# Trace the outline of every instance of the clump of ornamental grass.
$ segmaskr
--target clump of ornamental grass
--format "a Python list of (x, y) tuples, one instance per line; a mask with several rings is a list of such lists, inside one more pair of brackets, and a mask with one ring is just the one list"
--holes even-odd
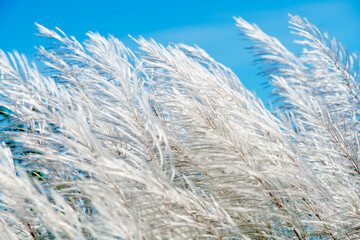
[(52, 31), (38, 24), (40, 35), (51, 39), (53, 45), (49, 48), (39, 47), (39, 55), (46, 68), (40, 72), (34, 64), (29, 64), (23, 54), (0, 52), (0, 101), (2, 119), (0, 135), (2, 143), (0, 149), (0, 239), (292, 239), (360, 239), (360, 229), (359, 110), (358, 56), (350, 53), (325, 33), (321, 34), (315, 26), (298, 16), (290, 16), (290, 26), (304, 50), (297, 54), (290, 52), (276, 39), (265, 34), (255, 25), (250, 24), (241, 18), (234, 18), (242, 35), (253, 42), (251, 49), (262, 67), (262, 73), (273, 87), (273, 93), (277, 108), (270, 112), (260, 100), (244, 87), (232, 71), (214, 60), (202, 49), (181, 44), (164, 46), (152, 40), (137, 39), (140, 54), (135, 54), (114, 37), (105, 38), (96, 33), (88, 32), (88, 40), (82, 44), (59, 29)]

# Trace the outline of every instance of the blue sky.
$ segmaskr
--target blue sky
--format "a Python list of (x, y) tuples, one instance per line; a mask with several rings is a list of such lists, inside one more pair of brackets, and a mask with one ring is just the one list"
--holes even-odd
[(257, 94), (266, 104), (269, 100), (268, 95), (270, 91), (263, 88), (264, 79), (255, 74), (259, 71), (252, 64), (253, 57), (243, 48), (251, 44), (240, 39), (232, 16), (240, 16), (250, 22), (255, 23), (266, 33), (276, 37), (287, 47), (291, 50), (300, 50), (292, 42), (294, 38), (289, 32), (288, 25), (288, 13), (308, 18), (313, 23), (322, 31), (327, 31), (330, 35), (335, 37), (352, 51), (357, 52), (360, 48), (360, 1), (356, 0), (320, 1), (289, 1), (252, 0), (192, 1), (146, 1), (140, 0), (114, 1), (104, 0), (92, 1), (60, 0), (56, 1), (18, 0), (0, 0), (0, 48), (6, 51), (16, 50), (27, 55), (31, 59), (35, 59), (36, 50), (33, 46), (46, 45), (48, 40), (35, 35), (36, 29), (34, 22), (39, 23), (49, 28), (58, 27), (68, 34), (74, 36), (81, 41), (85, 40), (87, 31), (96, 31), (103, 35), (110, 34), (118, 38), (131, 48), (136, 50), (136, 44), (128, 38), (128, 34), (136, 37), (140, 35), (146, 38), (152, 37), (157, 41), (165, 44), (169, 42), (178, 43), (195, 44), (204, 49), (216, 60), (229, 67), (235, 72), (246, 87)]

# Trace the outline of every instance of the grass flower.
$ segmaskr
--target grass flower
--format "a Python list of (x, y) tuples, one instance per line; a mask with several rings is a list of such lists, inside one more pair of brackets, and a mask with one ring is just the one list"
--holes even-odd
[(360, 177), (359, 149), (359, 109), (358, 56), (350, 53), (326, 34), (321, 34), (315, 26), (298, 16), (290, 16), (290, 27), (305, 49), (299, 54), (291, 53), (277, 40), (241, 18), (235, 18), (237, 26), (243, 36), (254, 43), (250, 48), (272, 86), (277, 108), (272, 112), (265, 108), (262, 102), (244, 87), (232, 71), (214, 60), (202, 49), (181, 44), (165, 46), (142, 38), (137, 39), (140, 53), (135, 54), (114, 37), (105, 38), (96, 33), (88, 32), (88, 40), (82, 43), (64, 33), (60, 29), (50, 30), (38, 24), (40, 35), (53, 39), (52, 48), (38, 47), (39, 55), (46, 68), (41, 72), (22, 55), (16, 52), (6, 54), (0, 51), (0, 102), (2, 119), (0, 134), (2, 143), (0, 150), (0, 239), (266, 239), (360, 239), (359, 191)]

